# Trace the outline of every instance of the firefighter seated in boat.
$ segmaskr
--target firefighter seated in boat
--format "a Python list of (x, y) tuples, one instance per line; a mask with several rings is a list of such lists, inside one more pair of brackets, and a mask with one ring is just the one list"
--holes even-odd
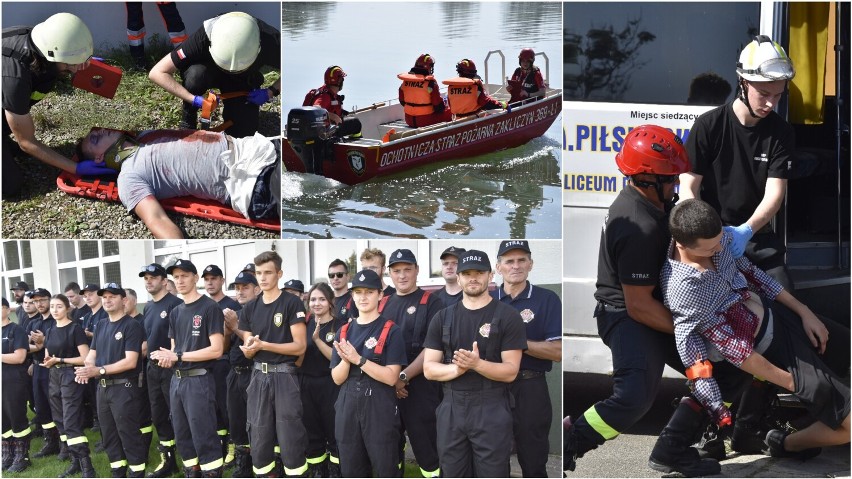
[(519, 67), (516, 69), (508, 83), (507, 89), (511, 94), (511, 98), (509, 102), (512, 103), (526, 99), (542, 96), (546, 93), (546, 86), (540, 71), (538, 67), (534, 66), (535, 54), (534, 50), (530, 48), (523, 48), (519, 55)]
[(399, 89), (399, 102), (404, 108), (406, 124), (414, 128), (427, 126), (452, 120), (452, 115), (441, 96), (438, 83), (433, 77), (434, 67), (434, 60), (429, 54), (421, 54), (417, 59), (413, 68), (407, 73), (402, 73), (396, 76), (403, 82)]
[(342, 108), (345, 96), (339, 94), (343, 87), (344, 77), (347, 76), (340, 66), (335, 65), (327, 68), (324, 74), (324, 82), (323, 86), (309, 91), (305, 97), (302, 106), (315, 106), (325, 109), (328, 113), (329, 121), (338, 127), (333, 136), (338, 137), (351, 136), (361, 137), (361, 123), (359, 119), (354, 117), (346, 117), (350, 113)]
[(456, 64), (456, 69), (459, 76), (442, 82), (449, 86), (447, 96), (451, 112), (458, 117), (468, 115), (476, 114), (484, 110), (503, 109), (505, 105), (490, 96), (483, 85), (481, 78), (477, 74), (477, 70), (473, 60), (464, 59)]

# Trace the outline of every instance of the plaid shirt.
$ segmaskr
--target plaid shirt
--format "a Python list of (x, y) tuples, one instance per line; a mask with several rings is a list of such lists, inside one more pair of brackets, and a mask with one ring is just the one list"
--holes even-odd
[[(708, 360), (707, 343), (715, 347), (726, 360), (739, 367), (753, 351), (754, 339), (760, 320), (744, 303), (754, 293), (773, 299), (782, 291), (782, 286), (744, 257), (734, 259), (728, 247), (733, 237), (725, 231), (721, 241), (724, 246), (721, 251), (711, 257), (716, 270), (700, 271), (693, 267), (671, 258), (675, 242), (670, 244), (668, 257), (661, 274), (661, 281), (665, 306), (671, 310), (674, 322), (677, 348), (684, 366), (688, 368), (698, 361)], [(718, 420), (730, 414), (722, 400), (716, 380), (712, 378), (697, 378), (693, 383), (695, 396)]]

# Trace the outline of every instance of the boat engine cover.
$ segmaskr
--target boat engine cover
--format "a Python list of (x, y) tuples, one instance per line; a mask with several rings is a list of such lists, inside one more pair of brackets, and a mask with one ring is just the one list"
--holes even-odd
[(329, 138), (331, 127), (327, 111), (321, 107), (311, 106), (291, 109), (288, 114), (286, 129), (287, 139), (291, 142), (303, 142)]

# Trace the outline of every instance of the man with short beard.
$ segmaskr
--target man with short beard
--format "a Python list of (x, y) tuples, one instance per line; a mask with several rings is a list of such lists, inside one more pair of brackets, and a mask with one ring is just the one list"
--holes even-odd
[(36, 414), (32, 420), (43, 428), (44, 443), (43, 448), (32, 456), (35, 458), (43, 457), (60, 453), (60, 439), (58, 431), (52, 417), (49, 401), (49, 370), (42, 365), (45, 357), (44, 346), (44, 339), (49, 330), (55, 327), (56, 322), (49, 313), (50, 292), (43, 288), (38, 288), (32, 291), (32, 298), (37, 311), (36, 317), (29, 323), (27, 331), (30, 339), (30, 349), (33, 361), (33, 395)]
[[(148, 397), (150, 404), (152, 420), (157, 430), (159, 440), (158, 449), (160, 456), (160, 462), (148, 476), (156, 478), (170, 476), (178, 470), (175, 455), (175, 436), (170, 417), (170, 398), (169, 393), (172, 371), (159, 365), (158, 361), (150, 360), (147, 365)], [(154, 263), (142, 267), (138, 277), (144, 278), (146, 291), (151, 295), (151, 300), (146, 303), (143, 309), (143, 321), (149, 354), (162, 348), (170, 348), (171, 344), (168, 336), (169, 324), (168, 317), (173, 308), (182, 303), (180, 299), (167, 291), (166, 271), (160, 264)]]
[(24, 315), (24, 311), (22, 306), (24, 297), (26, 291), (29, 291), (29, 287), (27, 283), (22, 281), (18, 281), (10, 290), (13, 294), (13, 298), (15, 303), (17, 303), (16, 313), (16, 317), (18, 324), (25, 328), (23, 325)]
[(83, 384), (96, 381), (98, 392), (98, 410), (104, 447), (111, 466), (112, 477), (135, 477), (144, 477), (147, 454), (140, 432), (139, 404), (139, 393), (136, 385), (139, 371), (139, 358), (144, 340), (144, 330), (138, 322), (125, 314), (124, 305), (125, 291), (118, 283), (109, 283), (96, 292), (102, 299), (103, 309), (109, 317), (101, 320), (96, 327), (90, 351), (82, 367), (75, 368), (76, 382)]
[(328, 279), (335, 296), (333, 308), (333, 316), (343, 318), (350, 318), (357, 315), (357, 308), (354, 307), (351, 294), (348, 287), (350, 278), (348, 265), (340, 259), (336, 259), (328, 265)]

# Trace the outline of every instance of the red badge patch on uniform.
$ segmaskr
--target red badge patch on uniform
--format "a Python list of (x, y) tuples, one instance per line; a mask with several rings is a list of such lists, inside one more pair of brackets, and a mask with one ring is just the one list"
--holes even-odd
[(166, 311), (162, 311), (160, 314), (161, 319), (162, 318), (166, 318), (168, 314)]
[(524, 310), (520, 312), (520, 314), (524, 322), (524, 323), (528, 323), (534, 319), (535, 315), (530, 309), (524, 309)]
[(408, 315), (414, 314), (416, 311), (416, 307), (414, 306), (410, 306), (406, 311)]
[(193, 322), (192, 324), (194, 329), (199, 329), (201, 325), (202, 320), (202, 316), (198, 315), (194, 315), (196, 316), (193, 316)]
[(483, 337), (487, 338), (490, 335), (491, 325), (490, 323), (486, 323), (481, 326), (479, 330), (479, 334)]
[(178, 57), (182, 60), (186, 58), (186, 56), (182, 48), (180, 49), (178, 49), (176, 53)]
[(371, 349), (372, 349), (376, 346), (378, 342), (376, 338), (374, 337), (370, 337), (370, 338), (366, 340), (364, 344), (366, 348)]

